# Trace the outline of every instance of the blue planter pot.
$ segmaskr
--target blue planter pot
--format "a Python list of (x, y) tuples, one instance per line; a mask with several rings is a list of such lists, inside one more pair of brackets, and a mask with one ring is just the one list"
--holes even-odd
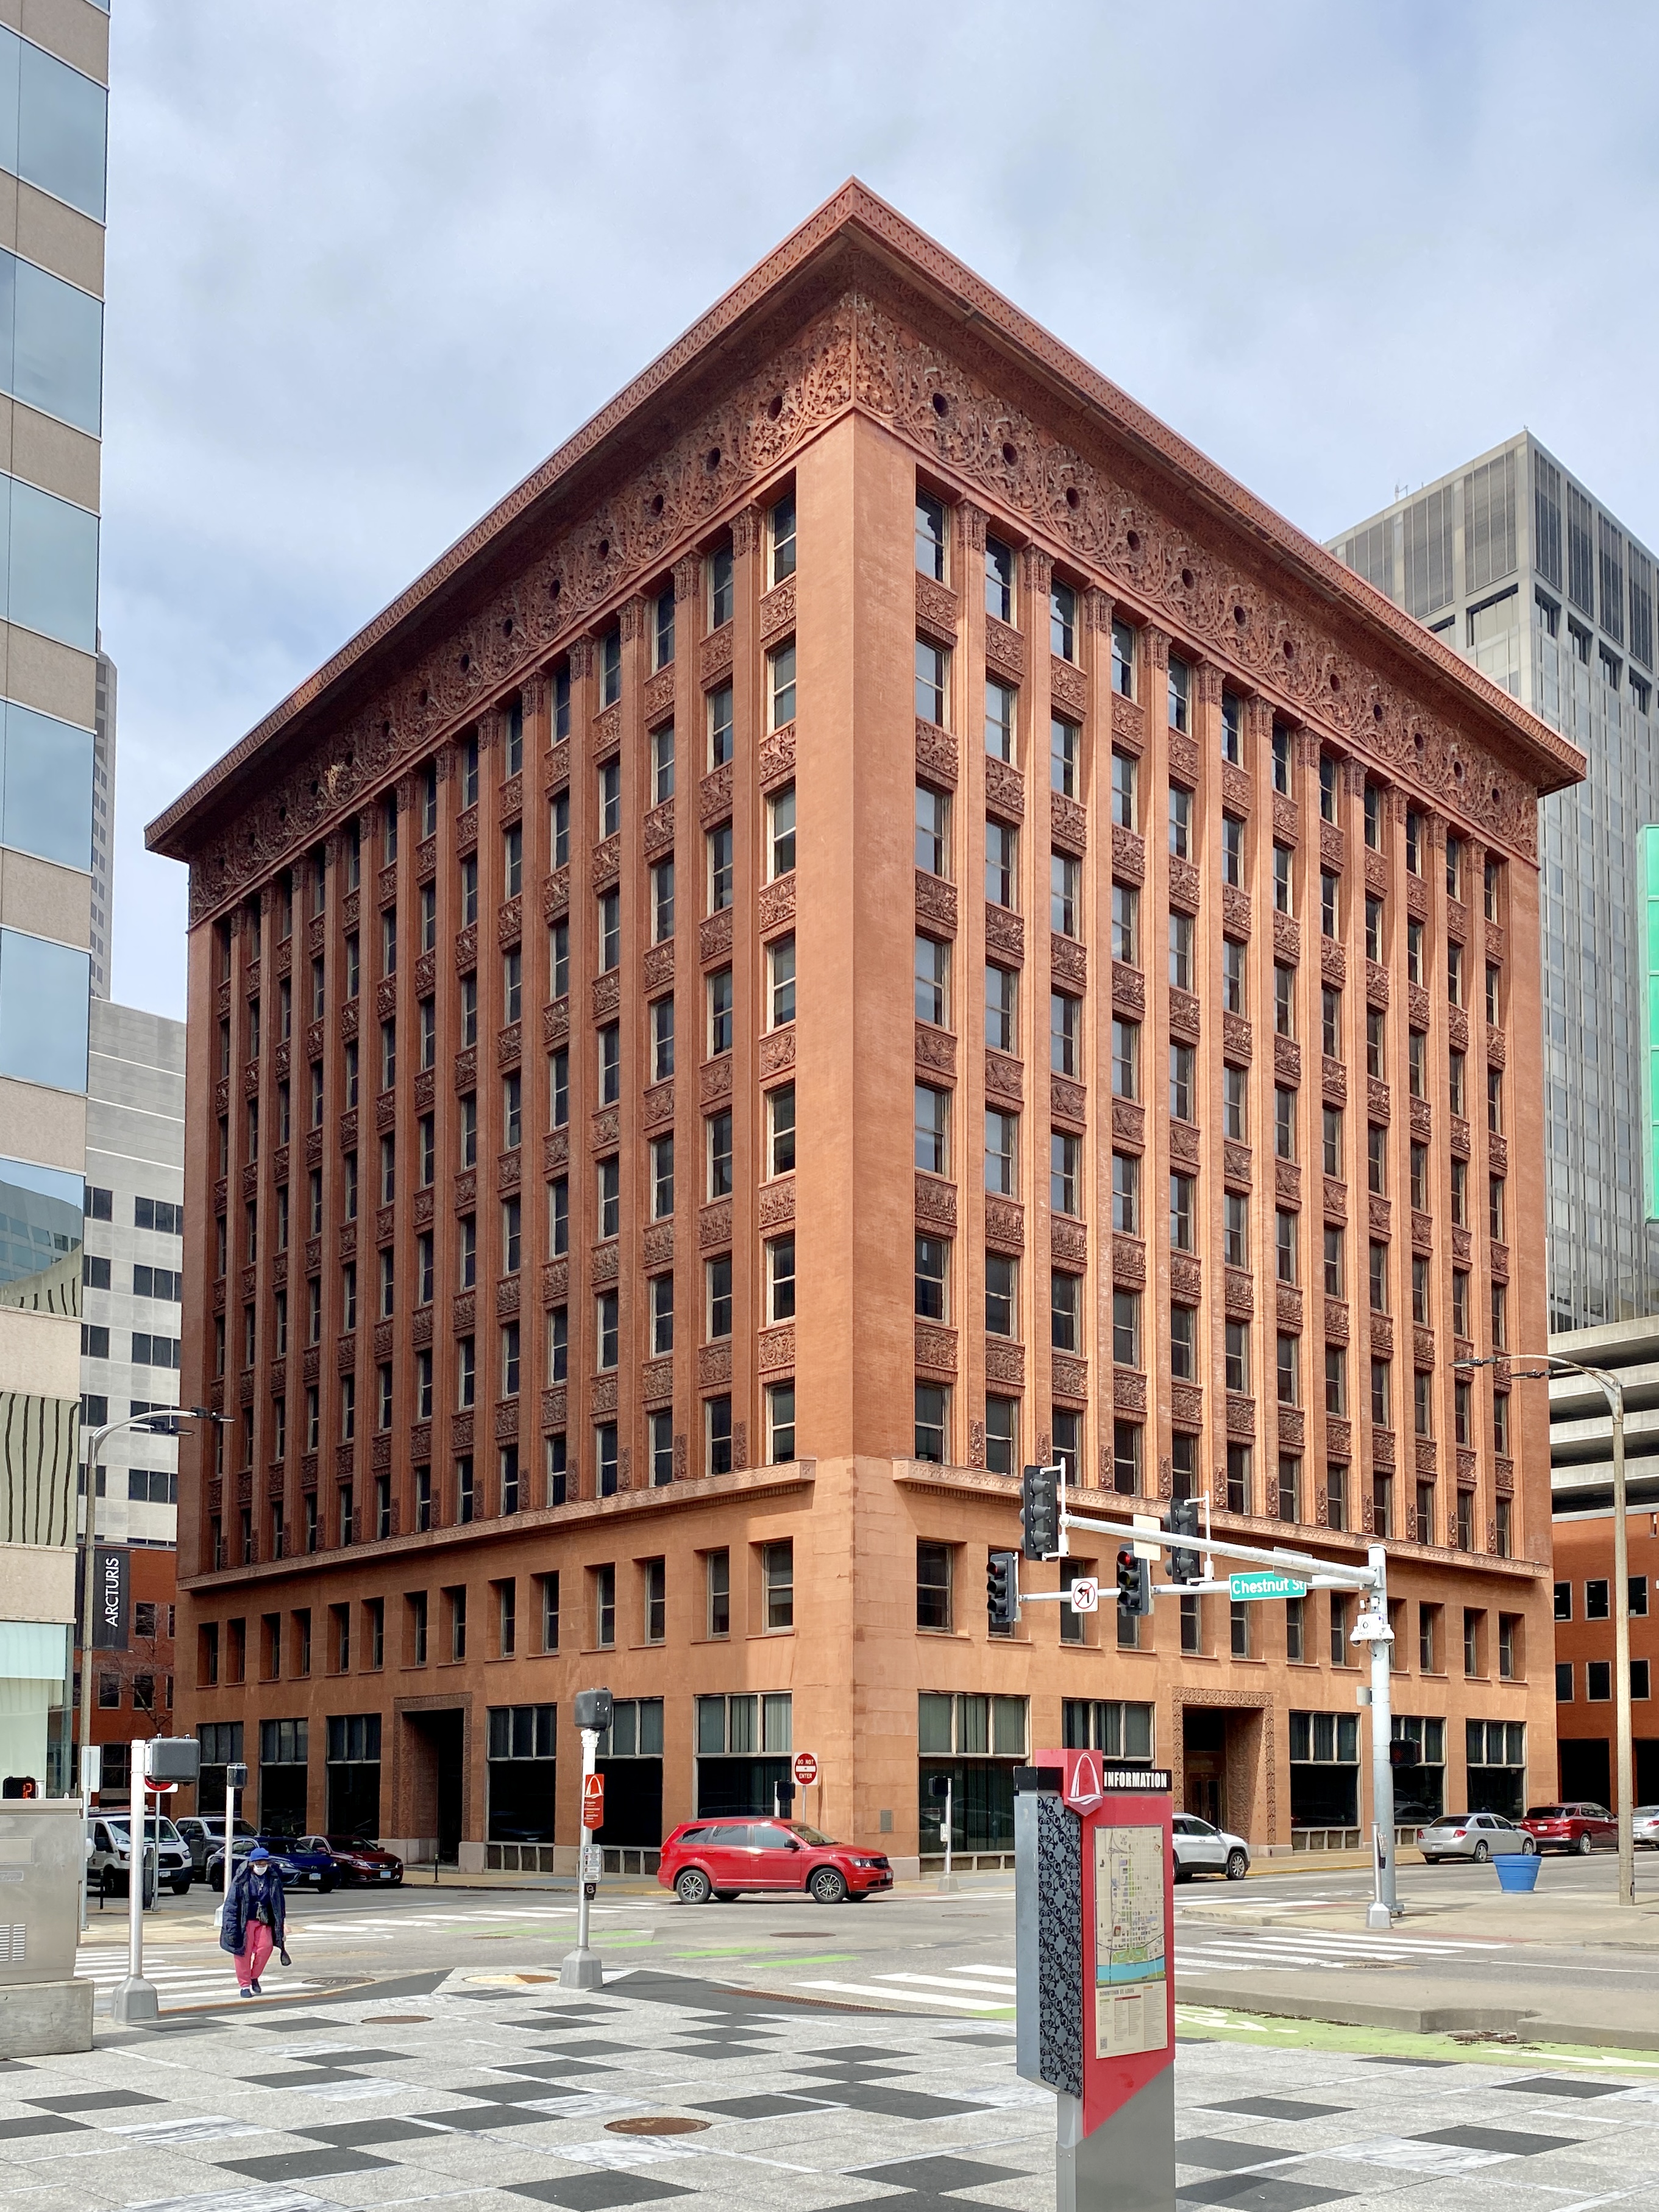
[(1511, 1853), (1495, 1857), (1492, 1862), (1501, 1889), (1505, 1892), (1528, 1893), (1535, 1890), (1541, 1861), (1537, 1854)]

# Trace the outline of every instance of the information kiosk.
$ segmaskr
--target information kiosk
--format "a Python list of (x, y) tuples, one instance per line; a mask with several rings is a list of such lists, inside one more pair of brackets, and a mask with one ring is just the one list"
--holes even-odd
[(1017, 1771), (1015, 1805), (1018, 2069), (1023, 2076), (1056, 2091), (1056, 2209), (1065, 2212), (1175, 2212), (1174, 2093), (1173, 1856), (1169, 1771), (1107, 1763), (1094, 1751), (1039, 1751), (1036, 1765)]

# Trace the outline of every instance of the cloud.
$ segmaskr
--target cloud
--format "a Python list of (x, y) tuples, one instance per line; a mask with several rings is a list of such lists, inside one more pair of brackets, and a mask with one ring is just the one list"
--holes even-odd
[(1539, 5), (1075, 4), (618, 0), (603, 9), (537, 1), (121, 0), (113, 24), (102, 629), (121, 671), (115, 991), (161, 1011), (183, 1011), (183, 871), (142, 853), (142, 825), (853, 172), (1284, 512), (1320, 537), (1529, 424), (1650, 544), (1659, 533), (1659, 469), (1650, 392), (1659, 245), (1651, 105), (1659, 15), (1618, 4), (1571, 16)]

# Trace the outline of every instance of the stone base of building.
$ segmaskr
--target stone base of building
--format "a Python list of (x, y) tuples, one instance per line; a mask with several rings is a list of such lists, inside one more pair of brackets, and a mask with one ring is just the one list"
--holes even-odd
[(75, 1978), (70, 1980), (0, 1987), (0, 2058), (8, 2059), (87, 2051), (92, 2049), (94, 1985), (89, 1978)]

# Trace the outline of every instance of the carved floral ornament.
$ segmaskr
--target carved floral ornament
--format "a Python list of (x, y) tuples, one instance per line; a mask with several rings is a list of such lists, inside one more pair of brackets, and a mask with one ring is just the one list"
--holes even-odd
[[(955, 356), (982, 359), (988, 379), (999, 362), (974, 338), (957, 332), (951, 356), (897, 318), (897, 283), (866, 263), (857, 272), (866, 286), (821, 302), (797, 333), (447, 636), (408, 666), (366, 707), (270, 781), (261, 796), (191, 855), (191, 922), (215, 914), (306, 848), (514, 687), (533, 683), (556, 653), (578, 653), (596, 623), (656, 576), (687, 560), (686, 540), (706, 537), (725, 515), (754, 514), (753, 494), (836, 418), (855, 407), (904, 436), (927, 460), (1060, 551), (1067, 565), (1105, 574), (1125, 615), (1166, 626), (1258, 693), (1515, 854), (1531, 860), (1537, 847), (1534, 786), (1347, 649), (1316, 616), (1204, 549), (1199, 536), (1009, 402), (1019, 373), (1000, 374), (997, 389)], [(1029, 558), (1049, 567), (1054, 555), (1034, 544)]]

